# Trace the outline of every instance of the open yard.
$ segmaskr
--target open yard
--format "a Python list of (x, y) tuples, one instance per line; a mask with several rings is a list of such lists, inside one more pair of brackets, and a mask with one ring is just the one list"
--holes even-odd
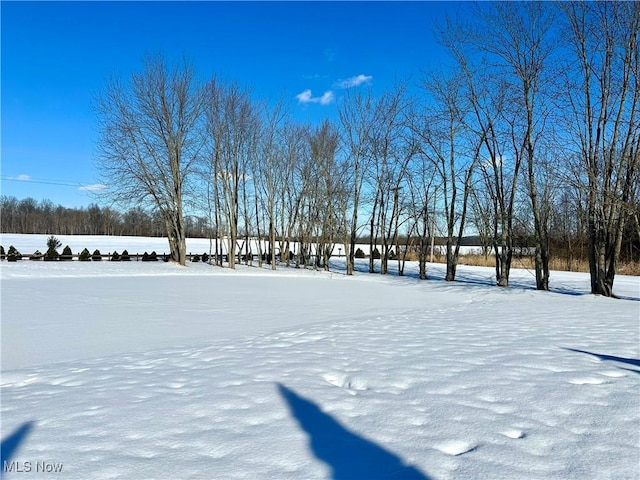
[[(587, 274), (552, 272), (550, 293), (536, 292), (530, 271), (514, 270), (510, 289), (495, 288), (492, 269), (461, 266), (457, 283), (443, 282), (444, 265), (429, 265), (429, 281), (418, 281), (415, 264), (408, 265), (406, 277), (342, 273), (343, 263), (337, 258), (330, 273), (281, 268), (274, 272), (241, 266), (235, 272), (198, 263), (182, 267), (166, 263), (60, 262), (1, 262), (2, 321), (1, 428), (6, 479), (42, 478), (36, 468), (61, 468), (64, 479), (439, 479), (640, 479), (640, 278), (619, 276), (614, 287), (619, 300), (591, 296)], [(20, 246), (20, 236), (3, 235), (2, 244), (28, 252), (32, 245)], [(17, 473), (28, 465), (32, 476)], [(141, 243), (141, 251), (157, 247)]]

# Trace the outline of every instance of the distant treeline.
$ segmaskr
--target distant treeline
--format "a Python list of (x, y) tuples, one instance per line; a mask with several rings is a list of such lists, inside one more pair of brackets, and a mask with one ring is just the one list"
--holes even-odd
[[(39, 201), (32, 198), (18, 199), (12, 196), (2, 196), (0, 206), (0, 232), (5, 233), (74, 235), (91, 235), (140, 236), (157, 237), (167, 235), (158, 212), (148, 211), (138, 207), (122, 212), (110, 208), (92, 204), (85, 208), (69, 208), (57, 205), (47, 199)], [(209, 233), (206, 227), (206, 218), (186, 217), (186, 233), (189, 238), (208, 238)]]
[[(0, 233), (70, 235), (100, 235), (162, 237), (166, 235), (159, 212), (145, 210), (139, 207), (120, 212), (109, 207), (101, 207), (94, 203), (85, 208), (69, 208), (57, 205), (47, 199), (39, 201), (32, 198), (18, 199), (12, 196), (2, 196), (0, 206), (1, 223)], [(187, 238), (209, 238), (210, 232), (207, 226), (207, 219), (202, 217), (187, 216)], [(480, 246), (482, 239), (477, 236), (463, 237), (461, 244), (467, 246)], [(434, 240), (434, 244), (443, 246), (447, 238), (438, 236)], [(359, 243), (369, 243), (370, 237), (364, 236), (359, 239)], [(399, 236), (399, 244), (407, 244), (406, 236)], [(526, 246), (526, 239), (521, 239), (521, 246)]]
[[(85, 208), (69, 208), (57, 205), (47, 199), (39, 201), (32, 198), (18, 199), (12, 196), (2, 196), (0, 202), (0, 233), (71, 235), (100, 235), (162, 237), (166, 235), (159, 213), (136, 207), (123, 212), (93, 204)], [(587, 237), (585, 232), (556, 228), (550, 237), (551, 249), (556, 257), (575, 260), (587, 260)], [(624, 262), (640, 262), (640, 239), (633, 223), (628, 223), (625, 228), (620, 260)], [(210, 234), (207, 219), (203, 217), (186, 216), (186, 236), (190, 238), (209, 238)], [(461, 246), (484, 246), (488, 249), (492, 240), (476, 235), (462, 237)], [(514, 247), (529, 247), (534, 243), (530, 234), (519, 232), (514, 239)], [(398, 245), (418, 244), (417, 238), (408, 239), (401, 235), (398, 239)], [(434, 245), (444, 245), (447, 237), (435, 236)], [(359, 236), (357, 243), (369, 244), (368, 236)]]

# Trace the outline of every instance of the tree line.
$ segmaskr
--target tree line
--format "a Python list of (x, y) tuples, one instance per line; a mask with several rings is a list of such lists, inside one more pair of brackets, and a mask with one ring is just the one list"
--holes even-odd
[[(73, 208), (56, 205), (48, 199), (39, 201), (29, 197), (19, 200), (15, 197), (2, 195), (0, 199), (0, 233), (127, 236), (161, 237), (166, 235), (160, 215), (157, 211), (148, 211), (138, 207), (122, 211), (109, 207), (102, 207), (94, 203), (87, 207)], [(560, 202), (555, 221), (552, 225), (550, 235), (551, 250), (564, 261), (566, 270), (574, 270), (577, 262), (586, 261), (587, 244), (585, 232), (575, 228), (574, 211), (568, 202)], [(625, 263), (640, 262), (640, 238), (635, 231), (634, 221), (626, 224), (620, 256), (620, 260)], [(203, 216), (187, 216), (185, 220), (186, 238), (210, 238), (214, 232), (209, 230), (209, 220)], [(522, 255), (529, 252), (528, 246), (533, 244), (531, 234), (524, 229), (516, 227), (514, 241), (515, 251)], [(405, 235), (398, 235), (396, 249), (400, 254), (415, 253), (420, 240), (418, 235), (410, 238)], [(476, 235), (468, 235), (459, 240), (462, 246), (481, 247), (481, 251), (485, 256), (489, 256), (491, 246), (486, 238)], [(438, 253), (445, 244), (447, 238), (436, 232), (432, 239)], [(359, 235), (356, 239), (356, 244), (374, 244), (368, 235)], [(524, 224), (519, 219), (517, 225)], [(406, 245), (411, 247), (407, 252)], [(432, 253), (429, 247), (427, 254)], [(339, 255), (344, 251), (340, 248)]]
[[(341, 244), (347, 259), (347, 274), (353, 273), (356, 238), (366, 235), (381, 250), (380, 271), (386, 274), (392, 248), (399, 252), (399, 238), (407, 239), (403, 251), (417, 251), (421, 278), (426, 278), (427, 253), (435, 235), (446, 237), (446, 280), (455, 280), (461, 240), (467, 231), (478, 236), (495, 257), (496, 285), (507, 287), (518, 236), (525, 235), (533, 248), (537, 289), (549, 290), (549, 261), (552, 255), (585, 255), (589, 262), (592, 293), (611, 296), (617, 266), (622, 254), (637, 260), (640, 231), (640, 51), (639, 46), (640, 4), (636, 2), (505, 3), (477, 3), (467, 22), (449, 18), (435, 29), (439, 42), (447, 48), (449, 61), (438, 70), (423, 72), (417, 86), (405, 82), (375, 96), (368, 90), (348, 90), (338, 105), (338, 119), (315, 125), (293, 123), (285, 108), (253, 98), (248, 88), (214, 77), (202, 82), (188, 62), (169, 64), (161, 57), (147, 57), (139, 73), (109, 83), (95, 104), (99, 122), (98, 162), (112, 201), (147, 207), (157, 212), (174, 261), (185, 264), (188, 214), (204, 217), (216, 249), (224, 238), (232, 269), (252, 247), (251, 237), (269, 238), (269, 263), (289, 262), (293, 238), (300, 242), (294, 261), (326, 269), (333, 247)], [(402, 255), (398, 255), (399, 271), (403, 271)]]
[[(156, 211), (135, 207), (121, 211), (111, 207), (92, 204), (85, 208), (72, 208), (56, 205), (48, 199), (38, 201), (32, 198), (17, 199), (16, 197), (3, 195), (0, 199), (0, 233), (35, 234), (136, 236), (157, 237), (166, 235), (160, 216)], [(187, 236), (195, 238), (208, 238), (207, 223), (205, 217), (186, 217), (185, 224)]]

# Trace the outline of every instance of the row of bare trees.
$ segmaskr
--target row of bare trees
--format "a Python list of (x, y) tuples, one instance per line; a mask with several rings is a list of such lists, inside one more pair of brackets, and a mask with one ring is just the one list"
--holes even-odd
[[(338, 120), (314, 126), (293, 124), (282, 103), (275, 106), (255, 100), (246, 88), (214, 78), (202, 85), (187, 62), (171, 67), (160, 58), (150, 58), (129, 82), (112, 81), (96, 104), (101, 127), (99, 162), (114, 199), (153, 206), (162, 216), (174, 261), (185, 263), (185, 211), (205, 214), (216, 254), (225, 241), (230, 267), (257, 254), (276, 268), (277, 261), (327, 268), (336, 244), (344, 247), (348, 274), (353, 274), (356, 238), (365, 235), (381, 250), (380, 273), (387, 273), (393, 249), (402, 274), (407, 251), (418, 251), (421, 278), (426, 278), (427, 253), (437, 233), (446, 237), (447, 280), (455, 280), (461, 240), (466, 231), (479, 235), (495, 255), (496, 284), (507, 287), (517, 236), (524, 230), (534, 251), (537, 289), (549, 290), (551, 248), (561, 206), (574, 209), (581, 220), (571, 235), (587, 235), (592, 292), (610, 296), (620, 251), (628, 225), (637, 220), (640, 133), (639, 46), (640, 6), (636, 3), (599, 2), (562, 4), (528, 3), (476, 4), (472, 22), (462, 23), (452, 20), (440, 26), (437, 36), (450, 53), (450, 64), (423, 74), (417, 90), (407, 82), (375, 96), (370, 91), (348, 91), (338, 106)], [(251, 238), (268, 238), (266, 250)], [(368, 269), (374, 271), (373, 255)]]
[[(440, 37), (455, 59), (457, 73), (462, 79), (462, 101), (453, 100), (463, 119), (462, 123), (473, 131), (473, 139), (464, 142), (467, 153), (479, 145), (478, 169), (483, 183), (485, 200), (475, 202), (493, 222), (488, 229), (496, 256), (496, 277), (499, 285), (507, 285), (513, 254), (516, 211), (523, 190), (535, 254), (536, 286), (543, 291), (549, 289), (550, 229), (554, 206), (562, 190), (571, 191), (586, 223), (592, 292), (610, 296), (626, 224), (637, 217), (638, 191), (640, 167), (640, 103), (640, 5), (636, 2), (573, 2), (556, 6), (537, 2), (480, 4), (475, 7), (473, 24), (450, 22), (440, 30)], [(466, 195), (462, 203), (462, 212), (466, 207)]]

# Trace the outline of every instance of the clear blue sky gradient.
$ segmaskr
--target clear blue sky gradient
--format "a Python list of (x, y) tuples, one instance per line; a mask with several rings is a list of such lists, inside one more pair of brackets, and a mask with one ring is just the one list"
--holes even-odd
[[(94, 159), (96, 140), (96, 119), (92, 104), (112, 76), (123, 78), (140, 69), (145, 54), (161, 54), (171, 61), (188, 58), (202, 79), (217, 76), (250, 87), (256, 97), (274, 102), (283, 97), (293, 120), (316, 123), (325, 118), (335, 119), (343, 90), (339, 82), (361, 75), (373, 77), (368, 82), (351, 88), (371, 88), (376, 94), (404, 80), (416, 86), (422, 71), (436, 67), (443, 61), (443, 50), (433, 39), (433, 24), (471, 5), (453, 2), (339, 2), (1, 2), (2, 49), (1, 54), (1, 133), (1, 194), (45, 199), (70, 207), (86, 206), (97, 199), (78, 187), (96, 184), (99, 178)], [(309, 89), (316, 100), (330, 90), (334, 101), (301, 103), (296, 96)]]

